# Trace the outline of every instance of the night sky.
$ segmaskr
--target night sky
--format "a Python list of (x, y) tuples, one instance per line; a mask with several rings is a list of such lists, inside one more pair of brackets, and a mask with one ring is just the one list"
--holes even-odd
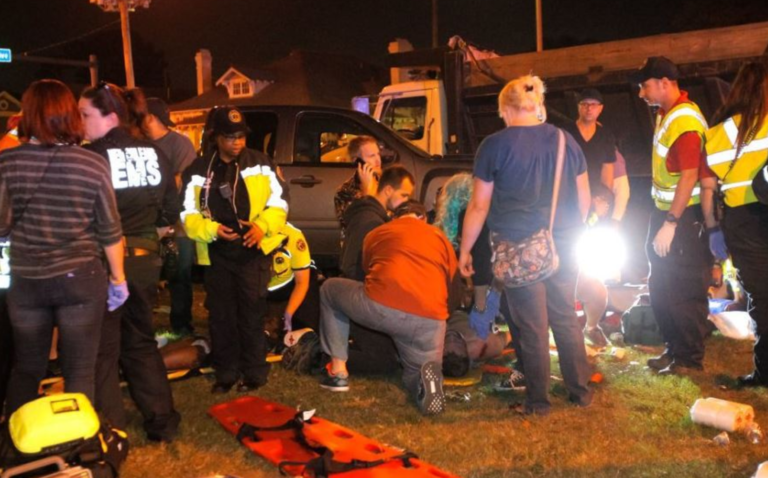
[[(214, 77), (218, 76), (232, 63), (260, 67), (297, 49), (348, 53), (378, 64), (383, 64), (388, 42), (397, 37), (407, 38), (418, 48), (431, 46), (431, 0), (153, 0), (149, 9), (140, 9), (131, 15), (137, 85), (143, 86), (171, 85), (175, 97), (195, 94), (194, 54), (200, 47), (211, 50), (214, 61)], [(543, 0), (545, 48), (768, 20), (768, 0), (655, 0), (635, 1), (613, 0)], [(123, 84), (120, 30), (117, 23), (95, 34), (53, 48), (39, 49), (80, 36), (119, 19), (119, 14), (104, 12), (87, 0), (0, 0), (0, 47), (11, 48), (16, 56), (24, 51), (34, 55), (86, 59), (89, 52), (97, 54), (102, 65), (102, 76)], [(439, 0), (439, 30), (441, 45), (454, 33), (484, 48), (493, 49), (502, 54), (535, 50), (534, 0)], [(19, 94), (34, 77), (57, 75), (74, 82), (87, 80), (86, 71), (74, 73), (32, 65), (0, 65), (0, 89)]]

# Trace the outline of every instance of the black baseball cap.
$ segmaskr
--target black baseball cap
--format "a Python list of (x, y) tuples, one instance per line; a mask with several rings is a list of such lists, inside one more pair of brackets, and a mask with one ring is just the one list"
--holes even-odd
[(231, 135), (237, 133), (247, 133), (250, 131), (244, 120), (244, 118), (240, 110), (233, 106), (221, 106), (215, 108), (210, 111), (208, 120), (206, 123), (210, 126), (211, 134), (216, 134)]
[(636, 84), (640, 84), (651, 78), (656, 79), (668, 78), (670, 80), (677, 80), (679, 77), (679, 71), (676, 65), (672, 61), (665, 57), (661, 56), (656, 56), (652, 57), (648, 57), (641, 68), (629, 76), (629, 82)]
[(170, 116), (170, 112), (168, 106), (162, 99), (153, 97), (146, 100), (147, 104), (148, 112), (154, 116), (167, 127), (173, 127), (177, 125), (171, 120)]
[(588, 99), (592, 99), (599, 102), (601, 104), (603, 104), (603, 98), (600, 92), (596, 89), (592, 88), (588, 88), (580, 92), (579, 97), (579, 102)]

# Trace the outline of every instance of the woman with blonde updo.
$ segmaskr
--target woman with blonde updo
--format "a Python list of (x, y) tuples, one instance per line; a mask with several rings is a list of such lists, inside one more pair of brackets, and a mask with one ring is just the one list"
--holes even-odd
[[(493, 242), (504, 241), (519, 242), (548, 227), (551, 207), (559, 139), (559, 129), (547, 123), (544, 102), (545, 85), (537, 76), (525, 76), (512, 81), (504, 87), (499, 96), (499, 113), (505, 122), (506, 128), (486, 138), (479, 147), (475, 161), (473, 194), (467, 209), (460, 249), (459, 267), (464, 276), (469, 277), (474, 273), (471, 251), (486, 220)], [(584, 220), (591, 204), (584, 155), (573, 138), (565, 132), (565, 157), (554, 226), (552, 231), (560, 261), (559, 270), (545, 280), (517, 288), (506, 288), (505, 292), (513, 319), (521, 331), (517, 351), (523, 359), (527, 384), (525, 403), (518, 408), (519, 413), (547, 415), (551, 406), (548, 397), (550, 374), (548, 331), (551, 326), (559, 353), (561, 369), (570, 401), (580, 407), (589, 406), (592, 400), (592, 392), (587, 386), (590, 372), (586, 357), (583, 335), (574, 311), (575, 291), (578, 268), (574, 255), (575, 243), (584, 228)]]

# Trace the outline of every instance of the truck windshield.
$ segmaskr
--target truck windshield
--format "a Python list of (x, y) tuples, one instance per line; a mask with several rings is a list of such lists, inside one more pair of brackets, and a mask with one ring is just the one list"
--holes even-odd
[(424, 135), (424, 127), (426, 115), (427, 99), (424, 95), (416, 97), (412, 97), (396, 98), (386, 101), (383, 111), (381, 122), (394, 130), (400, 135), (409, 141), (422, 139)]

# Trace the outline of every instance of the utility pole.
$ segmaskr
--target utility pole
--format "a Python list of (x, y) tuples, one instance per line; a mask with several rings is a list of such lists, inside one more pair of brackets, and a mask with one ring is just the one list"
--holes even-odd
[(112, 12), (119, 11), (121, 18), (121, 25), (126, 78), (126, 86), (130, 89), (135, 88), (131, 38), (129, 12), (140, 6), (148, 9), (151, 0), (90, 0), (90, 3), (96, 4), (105, 11)]
[(438, 0), (432, 0), (432, 48), (436, 48), (439, 46), (438, 43)]
[(543, 37), (542, 14), (542, 0), (535, 0), (536, 4), (536, 34), (537, 52), (543, 52)]

